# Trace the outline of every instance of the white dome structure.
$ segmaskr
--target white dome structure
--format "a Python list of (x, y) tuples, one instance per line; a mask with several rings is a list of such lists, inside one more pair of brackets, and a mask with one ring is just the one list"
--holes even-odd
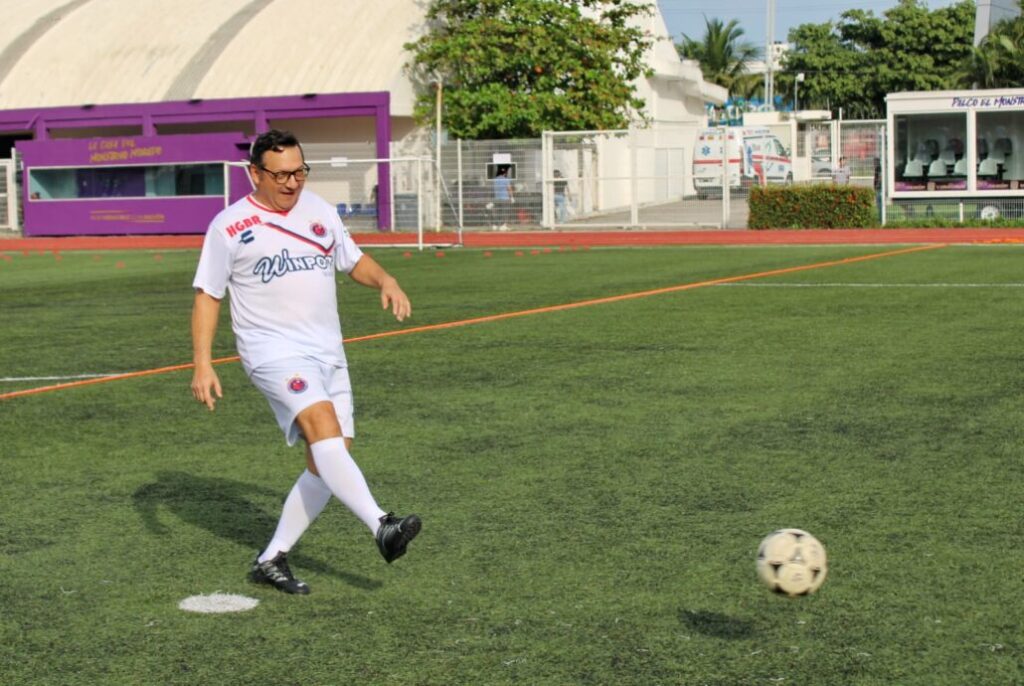
[[(403, 68), (409, 57), (403, 46), (423, 33), (423, 0), (347, 0), (338, 3), (319, 0), (91, 0), (7, 0), (0, 30), (0, 101), (6, 109), (291, 95), (383, 91), (391, 93), (391, 116), (407, 117), (412, 115), (413, 93)], [(655, 75), (639, 88), (655, 112), (679, 117), (684, 111), (699, 114), (704, 101), (724, 102), (725, 90), (703, 82), (698, 66), (680, 61), (655, 5), (653, 14), (642, 21), (656, 40), (647, 60)]]

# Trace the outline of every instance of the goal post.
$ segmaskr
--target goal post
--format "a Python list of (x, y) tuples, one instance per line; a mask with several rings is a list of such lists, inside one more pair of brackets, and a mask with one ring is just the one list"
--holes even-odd
[[(434, 181), (436, 166), (433, 158), (424, 156), (405, 156), (385, 158), (364, 158), (340, 156), (306, 159), (311, 171), (304, 187), (320, 196), (333, 206), (351, 233), (358, 235), (390, 231), (396, 234), (414, 234), (409, 241), (389, 241), (380, 247), (415, 247), (420, 250), (430, 247), (448, 247), (463, 244), (462, 226), (458, 225), (443, 233), (437, 223), (439, 202), (450, 195), (444, 183), (440, 184), (441, 199), (437, 198)], [(378, 192), (379, 169), (384, 165), (390, 181), (388, 197), (380, 198)], [(386, 205), (391, 226), (381, 225), (381, 211)], [(230, 162), (230, 166), (248, 167), (247, 162)]]

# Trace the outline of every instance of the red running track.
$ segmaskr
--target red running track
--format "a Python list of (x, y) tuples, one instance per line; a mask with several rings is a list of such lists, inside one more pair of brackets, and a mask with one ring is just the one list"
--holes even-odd
[[(485, 248), (542, 246), (602, 246), (713, 245), (753, 245), (776, 244), (786, 245), (846, 244), (1024, 243), (1024, 228), (950, 228), (943, 229), (772, 230), (768, 231), (734, 230), (674, 231), (597, 231), (589, 232), (567, 231), (467, 232), (463, 234), (465, 246)], [(109, 236), (43, 237), (0, 240), (0, 252), (25, 251), (122, 250), (141, 249), (147, 250), (194, 249), (201, 247), (203, 237), (199, 235), (150, 235), (146, 236)], [(417, 239), (414, 233), (352, 234), (360, 246), (416, 245)], [(454, 232), (425, 233), (425, 242), (438, 244), (454, 244), (457, 236)]]

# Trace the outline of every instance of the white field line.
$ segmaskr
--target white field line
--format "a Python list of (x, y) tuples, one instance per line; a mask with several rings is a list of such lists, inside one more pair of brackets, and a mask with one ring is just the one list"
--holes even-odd
[(109, 373), (99, 373), (72, 375), (50, 376), (7, 377), (0, 377), (0, 382), (18, 382), (41, 381), (61, 381), (83, 379), (100, 378), (119, 375), (119, 371)]
[(1024, 288), (1024, 283), (888, 283), (764, 283), (744, 282), (742, 283), (729, 283), (717, 284), (713, 287), (722, 288), (726, 287), (749, 288)]

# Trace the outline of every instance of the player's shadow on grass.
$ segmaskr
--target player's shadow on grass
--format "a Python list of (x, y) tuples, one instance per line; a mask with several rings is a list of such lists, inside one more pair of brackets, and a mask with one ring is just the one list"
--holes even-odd
[(728, 639), (745, 639), (754, 635), (754, 627), (750, 622), (734, 618), (720, 613), (698, 610), (683, 610), (680, 614), (680, 621), (690, 629), (695, 632), (712, 637)]
[[(206, 530), (219, 537), (255, 550), (262, 549), (275, 530), (278, 514), (270, 515), (255, 503), (254, 499), (272, 498), (281, 502), (281, 493), (251, 484), (228, 479), (205, 477), (174, 471), (166, 471), (158, 473), (156, 481), (139, 487), (133, 494), (134, 505), (147, 529), (156, 536), (166, 534), (168, 530), (158, 517), (161, 507), (171, 511), (183, 521)], [(333, 568), (328, 564), (301, 554), (290, 555), (290, 561), (304, 568), (341, 579), (350, 585), (367, 590), (380, 588), (381, 582)]]

